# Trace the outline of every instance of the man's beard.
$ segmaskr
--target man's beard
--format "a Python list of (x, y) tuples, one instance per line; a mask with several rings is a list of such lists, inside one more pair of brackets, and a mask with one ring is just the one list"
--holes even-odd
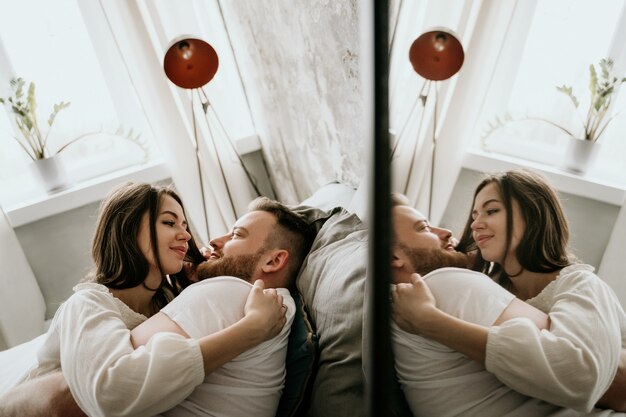
[(197, 276), (199, 281), (220, 276), (231, 276), (236, 277), (248, 282), (252, 283), (252, 278), (259, 260), (264, 251), (260, 250), (253, 254), (227, 256), (214, 260), (209, 260), (197, 266)]
[(468, 255), (464, 253), (455, 251), (451, 251), (440, 248), (412, 248), (400, 243), (400, 249), (403, 250), (410, 260), (411, 264), (416, 272), (422, 276), (437, 269), (445, 267), (452, 267), (467, 268), (470, 264), (470, 259)]

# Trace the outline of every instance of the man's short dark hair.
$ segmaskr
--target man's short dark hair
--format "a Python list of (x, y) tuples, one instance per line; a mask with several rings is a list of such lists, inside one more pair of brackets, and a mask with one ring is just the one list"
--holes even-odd
[(280, 202), (264, 197), (258, 197), (249, 204), (248, 211), (264, 211), (273, 214), (277, 221), (277, 227), (271, 230), (264, 243), (264, 248), (269, 249), (279, 248), (287, 250), (290, 254), (287, 269), (290, 284), (293, 283), (305, 258), (309, 251), (314, 237), (313, 231), (309, 224), (304, 218)]
[(391, 205), (392, 207), (399, 206), (410, 206), (410, 202), (408, 198), (403, 194), (395, 192), (391, 192)]

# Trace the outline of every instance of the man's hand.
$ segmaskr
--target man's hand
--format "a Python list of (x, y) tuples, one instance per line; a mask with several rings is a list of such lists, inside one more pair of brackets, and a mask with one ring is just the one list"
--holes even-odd
[(263, 281), (259, 279), (255, 281), (247, 300), (244, 309), (245, 316), (244, 318), (251, 326), (250, 333), (255, 336), (261, 341), (267, 340), (279, 334), (286, 322), (286, 307), (283, 303), (283, 297), (277, 293), (276, 289), (266, 289)]
[(597, 404), (597, 407), (609, 409), (620, 412), (626, 412), (626, 350), (622, 349), (617, 373), (611, 385), (607, 391)]
[(6, 392), (0, 399), (0, 416), (5, 417), (86, 417), (86, 415), (77, 405), (61, 372), (59, 371), (22, 383)]
[(439, 311), (436, 306), (436, 302), (434, 297), (422, 278), (419, 274), (411, 274), (412, 283), (401, 283), (396, 285), (391, 294), (392, 298), (393, 315), (393, 319), (401, 329), (414, 334), (420, 334), (432, 319)]

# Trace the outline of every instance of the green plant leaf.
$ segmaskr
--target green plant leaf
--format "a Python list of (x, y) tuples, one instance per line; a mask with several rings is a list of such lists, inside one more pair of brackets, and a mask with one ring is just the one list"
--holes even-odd
[(53, 124), (56, 118), (56, 117), (60, 111), (70, 106), (71, 102), (61, 102), (53, 105), (53, 110), (49, 117), (48, 122), (48, 127), (52, 127)]
[(556, 87), (557, 91), (558, 91), (568, 96), (574, 105), (575, 108), (578, 108), (579, 104), (579, 103), (578, 99), (574, 96), (573, 92), (573, 88), (570, 86), (562, 85), (564, 86), (558, 86)]
[(592, 101), (597, 91), (598, 83), (598, 79), (596, 71), (594, 66), (590, 64), (589, 72), (590, 70), (590, 74), (589, 89), (591, 93)]
[(613, 66), (613, 60), (604, 58), (600, 60), (599, 65), (601, 69), (602, 73), (602, 78), (606, 80), (608, 80)]
[(23, 95), (23, 89), (25, 82), (22, 78), (16, 78), (18, 79), (13, 79), (10, 83), (15, 92), (15, 97), (20, 99)]
[(29, 108), (29, 113), (34, 114), (35, 114), (36, 108), (37, 108), (37, 104), (35, 95), (36, 89), (35, 85), (32, 81), (29, 85), (27, 97), (27, 104)]

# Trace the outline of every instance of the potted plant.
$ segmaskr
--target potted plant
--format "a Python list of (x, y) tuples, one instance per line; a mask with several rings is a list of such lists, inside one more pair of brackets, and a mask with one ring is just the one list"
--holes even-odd
[(10, 80), (12, 95), (6, 98), (0, 98), (0, 103), (9, 105), (15, 117), (16, 124), (22, 136), (14, 138), (20, 146), (33, 161), (35, 168), (48, 192), (52, 192), (66, 187), (68, 182), (64, 167), (60, 162), (57, 156), (59, 151), (51, 153), (46, 145), (52, 127), (59, 112), (69, 106), (70, 102), (60, 102), (54, 105), (47, 122), (48, 126), (47, 133), (43, 133), (39, 125), (36, 112), (37, 106), (35, 84), (31, 81), (25, 93), (25, 80), (20, 78)]
[[(5, 98), (0, 98), (0, 103), (8, 105), (15, 117), (16, 124), (22, 136), (14, 138), (20, 146), (33, 161), (33, 165), (47, 192), (57, 191), (67, 187), (68, 183), (67, 175), (58, 155), (71, 144), (81, 139), (94, 134), (94, 132), (82, 134), (70, 140), (52, 153), (48, 147), (48, 139), (52, 127), (59, 112), (69, 106), (70, 102), (60, 102), (54, 105), (47, 122), (47, 130), (44, 134), (39, 124), (36, 112), (37, 106), (35, 84), (30, 82), (25, 92), (26, 81), (20, 77), (10, 81), (12, 96)], [(120, 127), (113, 135), (130, 140), (142, 149), (144, 153), (144, 160), (148, 155), (148, 150), (140, 140), (139, 135), (134, 133), (132, 129), (126, 132)]]
[[(503, 119), (498, 117), (495, 121), (490, 123), (487, 130), (483, 136), (483, 140), (495, 130), (501, 127), (506, 123), (527, 120), (536, 120), (547, 123), (561, 130), (573, 139), (569, 141), (564, 161), (564, 168), (577, 173), (585, 173), (598, 150), (597, 142), (602, 136), (610, 122), (616, 115), (607, 118), (613, 96), (618, 86), (626, 81), (626, 77), (618, 78), (613, 73), (614, 62), (610, 59), (604, 58), (599, 61), (599, 72), (592, 63), (589, 68), (590, 77), (589, 84), (590, 98), (588, 107), (581, 117), (581, 126), (577, 131), (573, 131), (555, 122), (539, 117), (527, 117), (516, 119), (507, 114)], [(579, 111), (580, 103), (575, 95), (571, 86), (556, 86), (557, 91), (567, 95), (577, 111)]]

